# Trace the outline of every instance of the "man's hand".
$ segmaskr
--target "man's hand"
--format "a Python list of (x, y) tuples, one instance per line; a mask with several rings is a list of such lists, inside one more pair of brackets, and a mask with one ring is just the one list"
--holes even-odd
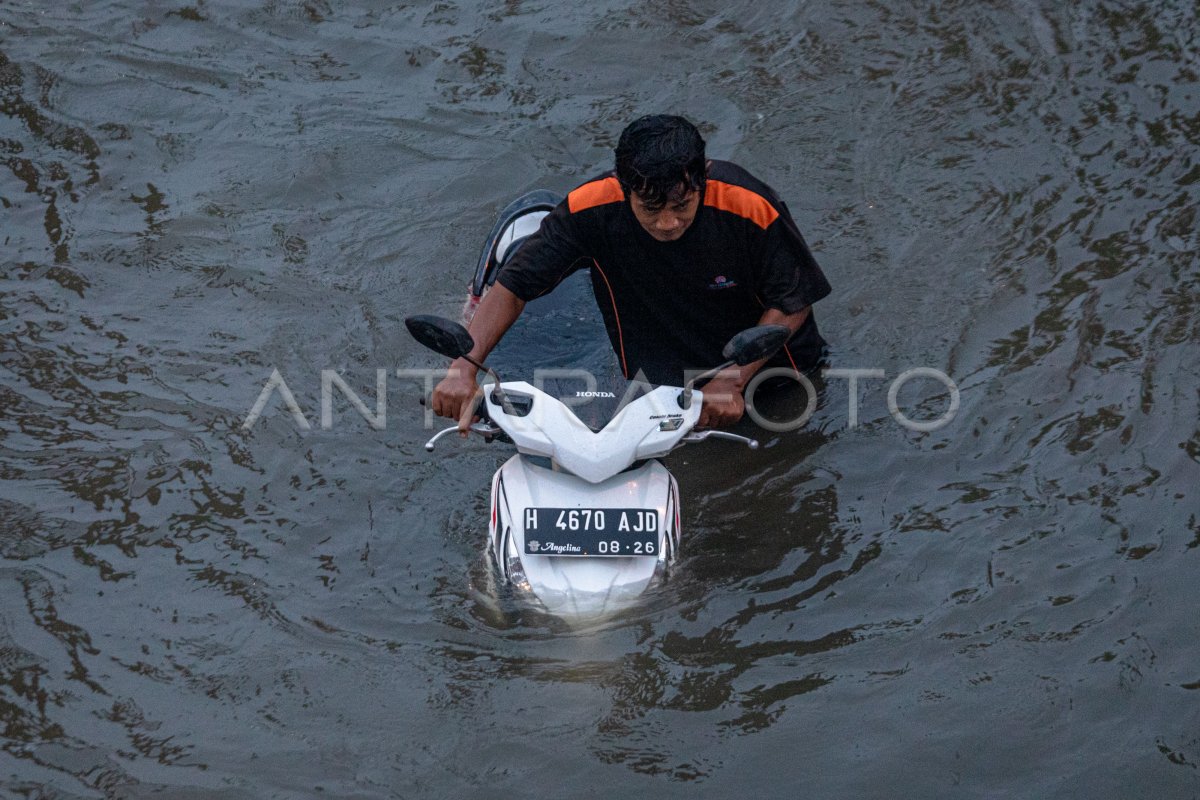
[(697, 428), (717, 428), (731, 426), (742, 418), (745, 408), (740, 370), (735, 367), (723, 371), (702, 387), (703, 401), (699, 419)]
[[(482, 394), (476, 382), (478, 369), (465, 359), (457, 359), (451, 363), (446, 377), (435, 387), (431, 399), (431, 408), (437, 415), (457, 420), (460, 435), (465, 437), (472, 422), (479, 418), (474, 413)], [(469, 329), (475, 345), (470, 355), (476, 362), (483, 362), (488, 354), (521, 313), (525, 303), (498, 281), (484, 296), (476, 310)]]
[[(498, 281), (483, 295), (468, 329), (475, 344), (469, 356), (481, 364), (524, 309), (525, 303)], [(472, 422), (478, 419), (474, 412), (482, 395), (476, 381), (478, 369), (465, 359), (457, 359), (451, 363), (446, 377), (435, 387), (431, 399), (431, 408), (438, 415), (457, 420), (461, 436), (465, 437)]]
[[(741, 367), (731, 366), (721, 371), (717, 376), (702, 387), (703, 403), (697, 427), (717, 428), (731, 426), (741, 419), (745, 411), (743, 391), (753, 376), (769, 360), (765, 358)], [(807, 307), (789, 314), (778, 309), (768, 308), (759, 319), (758, 325), (777, 324), (787, 326), (793, 333), (797, 331), (811, 313)]]
[(476, 382), (477, 370), (474, 366), (460, 359), (452, 363), (447, 375), (434, 389), (431, 399), (431, 406), (434, 412), (440, 416), (456, 420), (460, 431), (465, 436), (470, 424), (479, 418), (473, 413), (482, 394)]

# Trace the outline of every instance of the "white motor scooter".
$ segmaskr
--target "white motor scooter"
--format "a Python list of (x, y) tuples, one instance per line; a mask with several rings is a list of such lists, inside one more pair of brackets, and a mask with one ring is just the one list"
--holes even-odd
[[(535, 377), (534, 382), (501, 383), (493, 371), (487, 370), (495, 382), (473, 430), (486, 438), (513, 442), (519, 451), (497, 471), (491, 484), (490, 548), (500, 580), (560, 617), (594, 617), (613, 613), (631, 604), (664, 574), (678, 553), (680, 538), (679, 495), (675, 479), (657, 459), (685, 443), (720, 437), (758, 447), (752, 439), (720, 431), (693, 432), (703, 399), (699, 389), (649, 386), (601, 376), (580, 387), (578, 380)], [(505, 206), (486, 240), (470, 283), (463, 318), (466, 323), (500, 271), (563, 197), (547, 190), (535, 190)], [(445, 356), (456, 358), (471, 351), (474, 343), (462, 325), (434, 317), (413, 317), (405, 322), (418, 341)], [(787, 338), (787, 328), (766, 325), (737, 335), (723, 353), (730, 363), (746, 364), (775, 352)], [(555, 291), (528, 304), (525, 315), (575, 318), (584, 299), (578, 282), (566, 282)], [(546, 337), (524, 337), (517, 344), (524, 356), (552, 361), (562, 355)], [(451, 426), (425, 445), (431, 451), (437, 440), (457, 429)], [(691, 381), (701, 382), (726, 364)]]
[[(755, 440), (723, 431), (694, 431), (704, 397), (694, 386), (733, 364), (744, 365), (770, 355), (788, 339), (790, 329), (776, 325), (759, 326), (739, 333), (724, 349), (725, 363), (678, 387), (629, 383), (622, 396), (611, 390), (573, 392), (586, 397), (562, 397), (524, 381), (504, 382), (486, 366), (467, 358), (475, 343), (465, 328), (452, 321), (430, 315), (405, 319), (410, 333), (422, 344), (449, 358), (466, 358), (495, 380), (485, 391), (481, 420), (470, 428), (488, 440), (503, 439), (514, 444), (518, 452), (495, 472), (491, 491), (490, 548), (502, 580), (541, 603), (552, 615), (569, 618), (604, 616), (627, 608), (667, 571), (680, 547), (679, 492), (674, 478), (658, 459), (684, 444), (712, 438), (730, 439), (757, 448)], [(610, 399), (609, 414), (589, 426), (581, 416), (578, 401), (595, 399)], [(431, 452), (439, 439), (457, 430), (456, 426), (440, 431), (425, 446)]]

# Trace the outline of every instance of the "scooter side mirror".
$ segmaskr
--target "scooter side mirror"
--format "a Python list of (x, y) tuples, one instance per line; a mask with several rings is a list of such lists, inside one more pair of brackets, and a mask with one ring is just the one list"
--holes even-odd
[(478, 368), (487, 372), (496, 383), (492, 393), (492, 401), (502, 406), (506, 413), (512, 414), (516, 413), (500, 385), (501, 381), (498, 375), (488, 367), (469, 356), (475, 345), (468, 331), (460, 324), (445, 318), (431, 315), (415, 315), (405, 319), (405, 325), (412, 336), (422, 345), (444, 356), (454, 359), (463, 358)]
[(474, 347), (474, 340), (463, 326), (446, 318), (430, 315), (418, 315), (405, 318), (405, 324), (410, 334), (422, 345), (448, 358), (455, 359), (468, 355)]
[(770, 324), (758, 326), (741, 331), (730, 340), (722, 351), (723, 357), (741, 366), (754, 362), (772, 355), (786, 343), (792, 332), (787, 326)]
[(713, 378), (722, 370), (732, 365), (743, 366), (767, 357), (775, 353), (790, 338), (792, 331), (785, 326), (772, 324), (753, 327), (739, 332), (727, 343), (722, 352), (726, 362), (691, 378), (686, 384), (678, 399), (679, 406), (685, 410), (691, 407), (693, 386)]

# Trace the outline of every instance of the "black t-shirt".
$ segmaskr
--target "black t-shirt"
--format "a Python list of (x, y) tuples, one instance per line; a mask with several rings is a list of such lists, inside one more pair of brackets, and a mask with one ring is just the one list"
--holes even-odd
[[(578, 187), (548, 216), (499, 273), (499, 282), (526, 302), (553, 289), (567, 275), (580, 268), (590, 268), (594, 293), (611, 341), (627, 378), (641, 374), (652, 383), (681, 385), (687, 370), (700, 371), (720, 364), (722, 348), (734, 334), (756, 324), (767, 307), (792, 314), (826, 296), (831, 289), (784, 204), (773, 190), (731, 162), (711, 161), (704, 195), (695, 219), (678, 241), (657, 242), (638, 222), (611, 171)], [(809, 369), (819, 361), (824, 344), (812, 315), (770, 365)]]

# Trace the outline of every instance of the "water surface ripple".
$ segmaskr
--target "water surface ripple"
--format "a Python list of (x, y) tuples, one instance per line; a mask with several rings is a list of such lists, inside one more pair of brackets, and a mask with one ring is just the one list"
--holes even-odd
[[(114, 0), (80, 3), (0, 1), (0, 784), (11, 797), (340, 797), (651, 796), (1200, 797), (1196, 576), (1200, 558), (1200, 319), (1198, 6), (1184, 2), (798, 3), (388, 3), (329, 0)], [(685, 554), (669, 583), (632, 614), (581, 630), (492, 601), (482, 551), (489, 476), (507, 452), (457, 441), (427, 456), (415, 384), (393, 371), (437, 364), (402, 333), (405, 314), (457, 311), (479, 245), (502, 205), (534, 186), (561, 190), (607, 166), (616, 134), (633, 116), (665, 109), (701, 121), (713, 156), (740, 161), (784, 195), (836, 289), (818, 311), (839, 366), (884, 369), (888, 379), (862, 382), (858, 428), (850, 429), (846, 381), (828, 380), (813, 421), (752, 454), (716, 444), (671, 457), (683, 489)], [(942, 368), (961, 385), (963, 406), (953, 424), (924, 435), (897, 426), (886, 410), (887, 380), (914, 366)], [(595, 314), (584, 303), (520, 334), (574, 365), (608, 365)], [(373, 403), (377, 369), (388, 369), (386, 430), (374, 430), (342, 401), (329, 431), (319, 428), (320, 370), (332, 369)], [(285, 376), (313, 429), (302, 431), (276, 399), (249, 433), (241, 425), (272, 369)], [(913, 416), (938, 416), (945, 400), (914, 382), (899, 399)]]

